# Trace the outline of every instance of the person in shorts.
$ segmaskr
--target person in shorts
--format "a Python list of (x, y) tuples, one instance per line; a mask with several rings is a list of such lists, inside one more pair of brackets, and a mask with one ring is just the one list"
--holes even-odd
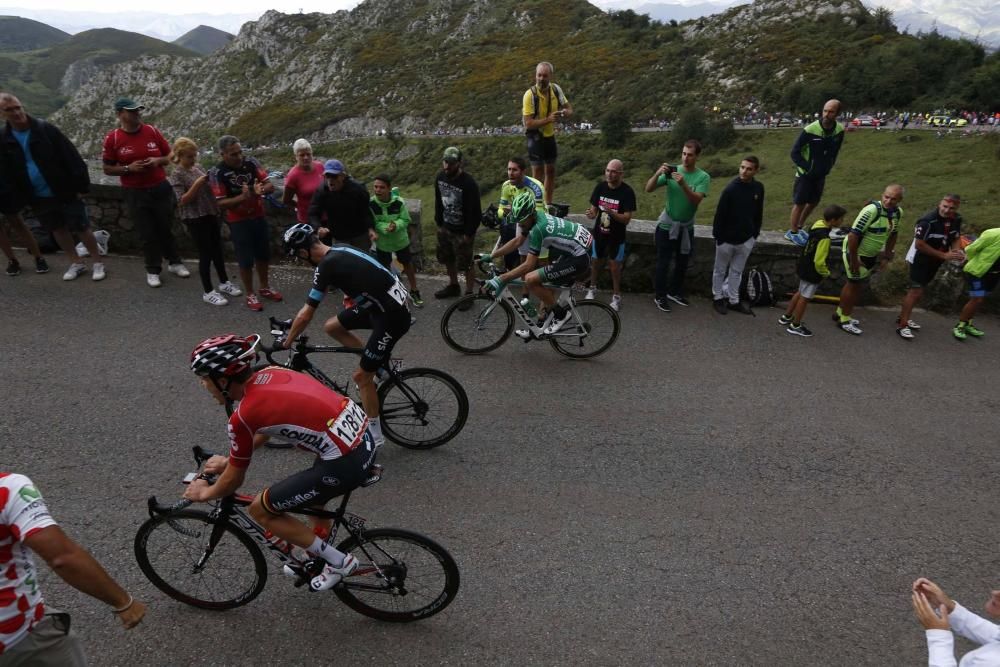
[(809, 236), (798, 263), (797, 271), (800, 281), (798, 289), (789, 302), (786, 312), (779, 318), (779, 323), (786, 327), (786, 331), (791, 334), (806, 337), (813, 336), (812, 332), (803, 324), (803, 317), (808, 303), (813, 299), (821, 282), (829, 276), (830, 270), (828, 263), (830, 244), (829, 234), (833, 228), (838, 228), (843, 224), (847, 209), (838, 205), (831, 205), (824, 208), (823, 219), (814, 223), (808, 232)]
[(441, 170), (435, 178), (435, 222), (438, 228), (436, 259), (446, 267), (450, 283), (435, 293), (435, 298), (441, 299), (460, 296), (461, 292), (458, 281), (458, 272), (465, 272), (465, 294), (472, 294), (476, 285), (476, 279), (472, 263), (473, 249), (476, 231), (482, 218), (479, 186), (473, 178), (464, 170), (461, 151), (456, 147), (449, 147), (444, 150)]
[(585, 213), (588, 219), (594, 220), (592, 253), (591, 274), (586, 284), (587, 290), (584, 299), (595, 299), (597, 279), (602, 264), (607, 260), (611, 276), (613, 293), (610, 305), (616, 312), (621, 308), (621, 277), (625, 254), (626, 229), (636, 208), (636, 200), (634, 190), (623, 180), (624, 166), (620, 159), (611, 159), (606, 166), (604, 179), (596, 185), (590, 196), (590, 206)]
[(373, 216), (377, 238), (375, 242), (377, 260), (387, 268), (391, 268), (393, 256), (400, 262), (409, 282), (409, 295), (412, 303), (418, 308), (423, 306), (423, 300), (417, 287), (416, 271), (410, 246), (409, 231), (411, 219), (405, 202), (391, 185), (390, 176), (381, 173), (373, 181), (374, 194), (370, 200), (370, 208)]
[(798, 245), (805, 245), (807, 234), (803, 233), (802, 226), (821, 199), (825, 184), (825, 179), (835, 164), (844, 139), (845, 127), (836, 120), (841, 108), (841, 101), (831, 98), (824, 105), (819, 119), (804, 127), (791, 150), (791, 158), (796, 168), (793, 190), (793, 204), (790, 215), (789, 230), (784, 234), (785, 239)]
[(914, 230), (914, 238), (906, 256), (909, 267), (910, 286), (904, 298), (898, 319), (896, 333), (905, 340), (913, 340), (915, 334), (921, 327), (910, 318), (913, 309), (923, 294), (924, 289), (934, 278), (942, 264), (947, 261), (962, 262), (966, 256), (959, 248), (962, 220), (958, 211), (961, 201), (959, 195), (949, 194), (942, 198), (935, 209), (927, 213), (916, 222)]
[(964, 341), (969, 335), (978, 339), (986, 334), (973, 324), (973, 319), (987, 296), (995, 290), (1000, 282), (1000, 228), (993, 228), (983, 232), (977, 239), (965, 248), (966, 261), (963, 269), (968, 290), (969, 299), (961, 311), (959, 321), (953, 329), (954, 338)]
[(535, 84), (523, 93), (521, 106), (522, 120), (526, 135), (528, 157), (532, 168), (532, 178), (544, 183), (545, 204), (552, 204), (555, 185), (557, 153), (556, 135), (556, 123), (572, 116), (573, 108), (561, 87), (553, 82), (554, 67), (550, 62), (538, 62), (535, 71)]

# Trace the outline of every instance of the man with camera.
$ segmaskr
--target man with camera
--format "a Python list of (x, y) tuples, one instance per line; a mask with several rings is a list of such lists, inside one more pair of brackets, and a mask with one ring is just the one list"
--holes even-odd
[(557, 151), (555, 136), (555, 122), (572, 116), (573, 110), (571, 105), (560, 87), (550, 80), (555, 70), (551, 63), (542, 61), (535, 68), (535, 84), (524, 93), (522, 100), (523, 125), (526, 131), (528, 156), (532, 169), (532, 177), (544, 183), (545, 204), (552, 204), (555, 182)]

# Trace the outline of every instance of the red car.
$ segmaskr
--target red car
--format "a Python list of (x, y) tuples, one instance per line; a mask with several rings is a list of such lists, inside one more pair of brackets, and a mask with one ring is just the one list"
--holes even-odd
[(860, 115), (851, 120), (850, 124), (856, 127), (880, 127), (882, 121), (875, 117), (868, 115)]

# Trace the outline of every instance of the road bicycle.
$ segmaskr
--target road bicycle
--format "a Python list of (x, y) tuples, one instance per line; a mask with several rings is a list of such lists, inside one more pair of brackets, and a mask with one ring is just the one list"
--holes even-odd
[[(429, 449), (444, 444), (456, 436), (463, 428), (468, 417), (469, 405), (467, 394), (461, 384), (447, 373), (432, 368), (415, 368), (401, 369), (401, 360), (393, 359), (380, 370), (383, 377), (378, 383), (377, 391), (383, 435), (400, 446), (413, 449)], [(271, 316), (270, 321), (274, 342), (272, 346), (261, 345), (261, 349), (270, 364), (283, 366), (311, 376), (326, 386), (343, 395), (348, 395), (353, 383), (349, 380), (341, 384), (333, 380), (311, 362), (307, 355), (318, 353), (361, 355), (363, 349), (339, 346), (309, 345), (307, 336), (299, 336), (288, 351), (289, 355), (284, 364), (276, 360), (274, 355), (286, 351), (278, 343), (283, 340), (290, 327), (290, 321), (279, 321)]]
[[(133, 544), (138, 566), (154, 586), (174, 600), (202, 609), (227, 610), (248, 604), (264, 590), (268, 575), (266, 552), (276, 559), (298, 588), (322, 571), (324, 562), (272, 535), (250, 517), (246, 509), (254, 496), (234, 494), (213, 502), (211, 509), (189, 509), (191, 501), (184, 499), (172, 505), (160, 504), (153, 495), (147, 501), (150, 518), (140, 526)], [(333, 546), (341, 529), (348, 535), (335, 548), (358, 559), (359, 567), (331, 589), (342, 602), (360, 614), (388, 622), (413, 622), (442, 612), (455, 598), (461, 581), (457, 563), (444, 547), (417, 532), (392, 528), (367, 529), (365, 519), (346, 510), (352, 491), (343, 495), (336, 511), (301, 506), (287, 513), (333, 520), (327, 543)], [(371, 465), (369, 478), (362, 486), (369, 486), (381, 479), (381, 466)], [(212, 454), (197, 446), (192, 449), (199, 468)], [(217, 476), (190, 472), (183, 480), (186, 484), (199, 477), (213, 483)]]
[[(454, 349), (467, 354), (482, 354), (496, 349), (506, 341), (514, 330), (516, 313), (524, 327), (517, 334), (526, 341), (548, 341), (557, 352), (571, 358), (589, 358), (603, 353), (615, 343), (620, 332), (621, 324), (618, 314), (606, 304), (593, 300), (576, 300), (573, 295), (573, 288), (550, 284), (544, 286), (560, 290), (557, 302), (571, 311), (571, 318), (555, 333), (547, 335), (542, 332), (551, 319), (551, 312), (543, 321), (537, 321), (511, 292), (510, 287), (524, 285), (523, 280), (509, 282), (499, 294), (492, 296), (482, 293), (465, 296), (451, 305), (442, 316), (441, 333), (447, 344)], [(502, 274), (492, 262), (479, 260), (478, 265), (491, 278)]]

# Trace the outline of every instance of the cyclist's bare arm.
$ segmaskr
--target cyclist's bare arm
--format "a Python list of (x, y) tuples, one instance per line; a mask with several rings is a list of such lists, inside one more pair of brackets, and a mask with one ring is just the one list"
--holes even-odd
[[(228, 466), (229, 459), (228, 456), (217, 455), (213, 455), (204, 463), (203, 470), (204, 473), (218, 475), (223, 473)], [(268, 435), (259, 433), (254, 435), (254, 441), (253, 445), (255, 450), (267, 443), (271, 439)]]
[(184, 493), (184, 498), (197, 502), (203, 502), (227, 496), (235, 492), (243, 483), (246, 473), (246, 469), (228, 465), (214, 485), (209, 485), (207, 481), (199, 478), (190, 483)]
[(292, 343), (307, 327), (315, 314), (316, 308), (307, 303), (299, 311), (296, 315), (282, 344), (286, 349), (290, 347)]
[(492, 251), (491, 256), (493, 258), (505, 256), (516, 249), (523, 243), (525, 236), (518, 233), (514, 238)]

